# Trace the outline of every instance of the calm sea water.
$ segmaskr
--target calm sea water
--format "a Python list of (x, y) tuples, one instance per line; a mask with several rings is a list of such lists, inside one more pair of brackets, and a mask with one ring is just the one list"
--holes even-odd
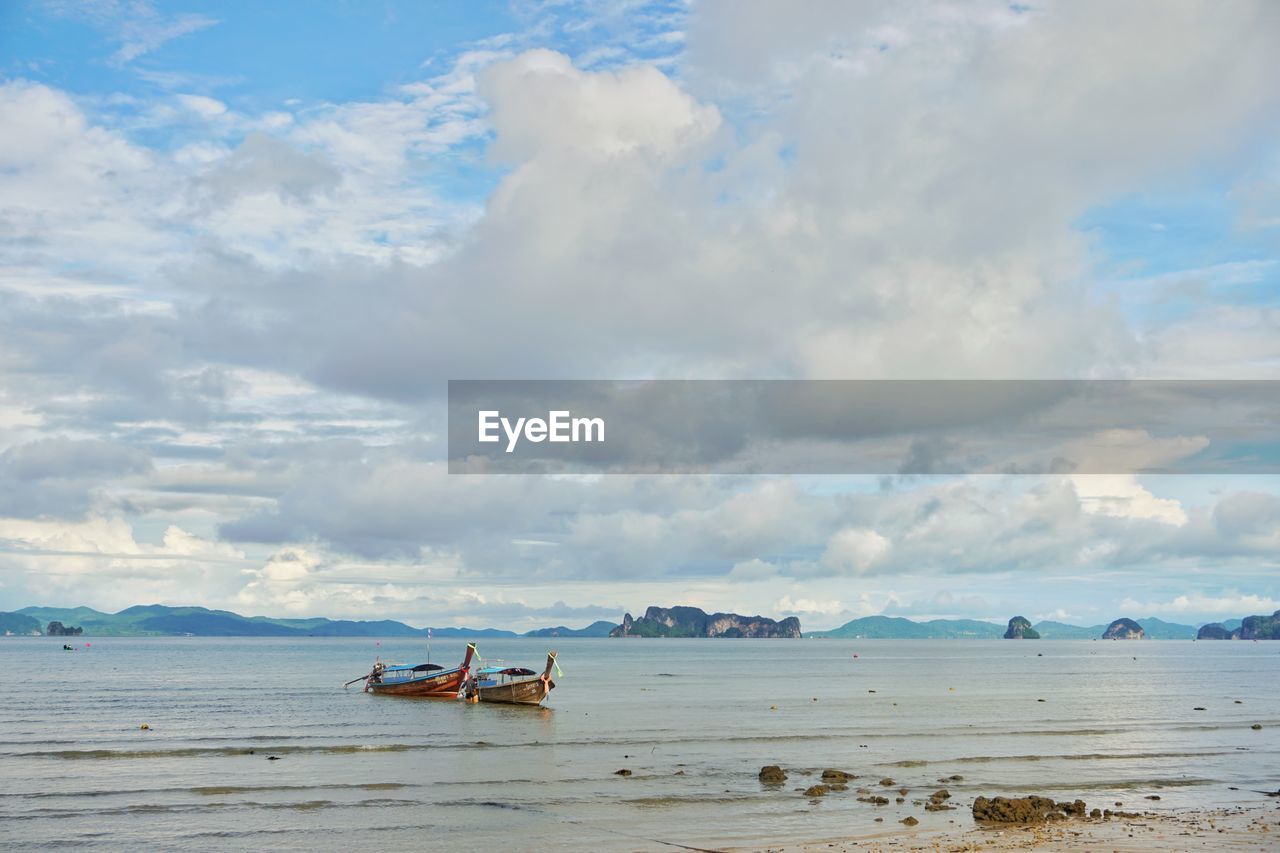
[[(76, 652), (63, 652), (61, 638), (0, 638), (0, 844), (11, 847), (64, 845), (117, 849), (126, 844), (167, 849), (397, 849), (478, 846), (577, 849), (664, 849), (664, 843), (708, 848), (845, 837), (885, 830), (910, 813), (927, 826), (971, 825), (967, 805), (979, 794), (1038, 792), (1095, 804), (1164, 809), (1262, 799), (1249, 791), (1280, 788), (1280, 643), (1209, 642), (965, 641), (555, 640), (564, 672), (544, 709), (377, 697), (338, 685), (367, 671), (377, 655), (407, 663), (423, 659), (422, 641), (350, 639), (75, 638)], [(817, 781), (798, 772), (828, 767), (852, 770), (873, 786), (884, 776), (912, 789), (905, 804), (877, 807), (857, 801), (854, 789), (812, 803), (794, 789)], [(481, 655), (540, 668), (551, 640), (480, 641)], [(911, 802), (954, 773), (965, 778), (946, 784), (961, 809), (930, 814)], [(780, 791), (763, 789), (756, 772), (770, 762), (789, 768), (792, 777)], [(435, 641), (431, 659), (450, 664), (461, 659), (463, 642)]]

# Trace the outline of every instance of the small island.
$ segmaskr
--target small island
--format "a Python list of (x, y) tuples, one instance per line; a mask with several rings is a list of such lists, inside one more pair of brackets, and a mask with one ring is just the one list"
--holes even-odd
[(1034, 628), (1029, 620), (1021, 616), (1015, 616), (1009, 620), (1008, 626), (1003, 638), (1006, 639), (1040, 639), (1040, 635)]
[(1260, 615), (1245, 617), (1238, 628), (1229, 629), (1220, 623), (1206, 624), (1199, 629), (1196, 639), (1201, 640), (1207, 639), (1224, 640), (1238, 639), (1249, 640), (1273, 640), (1280, 639), (1280, 609), (1270, 616)]
[(64, 626), (62, 622), (58, 621), (51, 621), (48, 625), (45, 631), (46, 636), (78, 636), (83, 634), (83, 628), (79, 626), (74, 627), (68, 626)]
[(779, 621), (760, 616), (746, 616), (730, 613), (709, 614), (697, 607), (680, 606), (669, 608), (650, 606), (641, 619), (633, 619), (630, 613), (625, 613), (623, 623), (609, 633), (609, 637), (717, 637), (740, 638), (801, 638), (799, 618), (789, 617)]
[(1110, 623), (1102, 634), (1102, 639), (1144, 639), (1146, 635), (1144, 630), (1140, 624), (1130, 618), (1119, 618)]

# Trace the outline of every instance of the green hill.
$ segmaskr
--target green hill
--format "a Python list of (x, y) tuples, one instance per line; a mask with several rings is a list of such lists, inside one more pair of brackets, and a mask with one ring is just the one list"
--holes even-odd
[(0, 635), (7, 633), (18, 635), (28, 635), (35, 631), (42, 631), (44, 626), (35, 618), (27, 614), (11, 612), (0, 612)]
[(1048, 620), (1037, 623), (1034, 627), (1043, 639), (1094, 639), (1100, 636), (1107, 626), (1101, 625), (1084, 627)]
[[(65, 625), (82, 627), (87, 636), (161, 636), (165, 635), (240, 636), (396, 637), (425, 636), (426, 631), (392, 620), (360, 621), (319, 618), (297, 619), (262, 617), (246, 617), (232, 612), (198, 607), (172, 607), (161, 605), (137, 605), (113, 614), (105, 613), (86, 607), (69, 608), (27, 607), (13, 614), (31, 619), (41, 629), (51, 621), (60, 621)], [(515, 632), (490, 629), (434, 628), (434, 635), (444, 637), (466, 636), (515, 637)]]
[(900, 617), (870, 616), (853, 620), (833, 630), (805, 633), (809, 637), (835, 638), (938, 639), (1000, 639), (1005, 631), (1005, 626), (984, 621), (967, 619), (951, 620), (943, 619), (919, 622)]
[(529, 637), (608, 637), (610, 632), (617, 627), (616, 623), (600, 620), (580, 629), (573, 629), (562, 626), (538, 629), (527, 632), (522, 636)]

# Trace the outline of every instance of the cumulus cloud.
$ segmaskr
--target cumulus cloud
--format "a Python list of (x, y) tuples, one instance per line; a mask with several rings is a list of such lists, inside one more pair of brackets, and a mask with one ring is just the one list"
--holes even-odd
[[(1241, 172), (1234, 191), (1250, 227), (1264, 228), (1272, 158), (1257, 152), (1277, 127), (1276, 4), (1178, 2), (1161, 11), (1087, 3), (902, 4), (706, 5), (683, 12), (591, 24), (615, 35), (604, 52), (545, 50), (530, 33), (477, 46), (377, 98), (247, 111), (234, 100), (187, 94), (140, 106), (20, 80), (0, 84), (0, 454), (0, 523), (21, 546), (126, 555), (94, 590), (99, 603), (137, 598), (120, 577), (147, 584), (148, 598), (191, 598), (300, 613), (426, 612), (472, 619), (579, 619), (659, 595), (756, 610), (774, 606), (828, 618), (930, 599), (918, 578), (1039, 577), (1051, 572), (1225, 572), (1239, 589), (1274, 570), (1278, 526), (1269, 485), (1193, 499), (1145, 478), (928, 479), (945, 445), (920, 445), (904, 477), (886, 486), (745, 478), (463, 478), (442, 472), (442, 380), (453, 377), (1009, 377), (1275, 375), (1275, 312), (1222, 302), (1212, 287), (1176, 316), (1094, 297), (1101, 248), (1078, 224), (1087, 211), (1206, 166)], [(212, 21), (108, 4), (95, 6), (124, 64)], [(1152, 465), (1203, 449), (1194, 435), (1168, 443), (1115, 434), (1091, 445), (1097, 453), (1149, 453)], [(4, 597), (70, 595), (92, 572), (34, 580), (31, 555), (20, 558)], [(545, 591), (568, 584), (582, 597), (566, 608)], [(154, 143), (162, 127), (181, 127), (180, 146)], [(918, 607), (978, 606), (962, 589), (953, 600)], [(422, 592), (423, 577), (446, 584), (441, 596)]]

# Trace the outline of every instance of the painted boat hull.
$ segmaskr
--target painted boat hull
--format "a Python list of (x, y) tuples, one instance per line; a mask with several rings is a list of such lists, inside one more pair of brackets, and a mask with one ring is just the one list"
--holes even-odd
[(477, 688), (478, 701), (491, 703), (525, 705), (539, 705), (555, 686), (555, 682), (548, 679), (545, 684), (541, 678), (532, 678), (528, 680), (491, 686), (481, 686)]
[(419, 678), (388, 683), (369, 682), (368, 688), (373, 694), (416, 697), (456, 698), (467, 676), (467, 671), (461, 669), (436, 673)]

